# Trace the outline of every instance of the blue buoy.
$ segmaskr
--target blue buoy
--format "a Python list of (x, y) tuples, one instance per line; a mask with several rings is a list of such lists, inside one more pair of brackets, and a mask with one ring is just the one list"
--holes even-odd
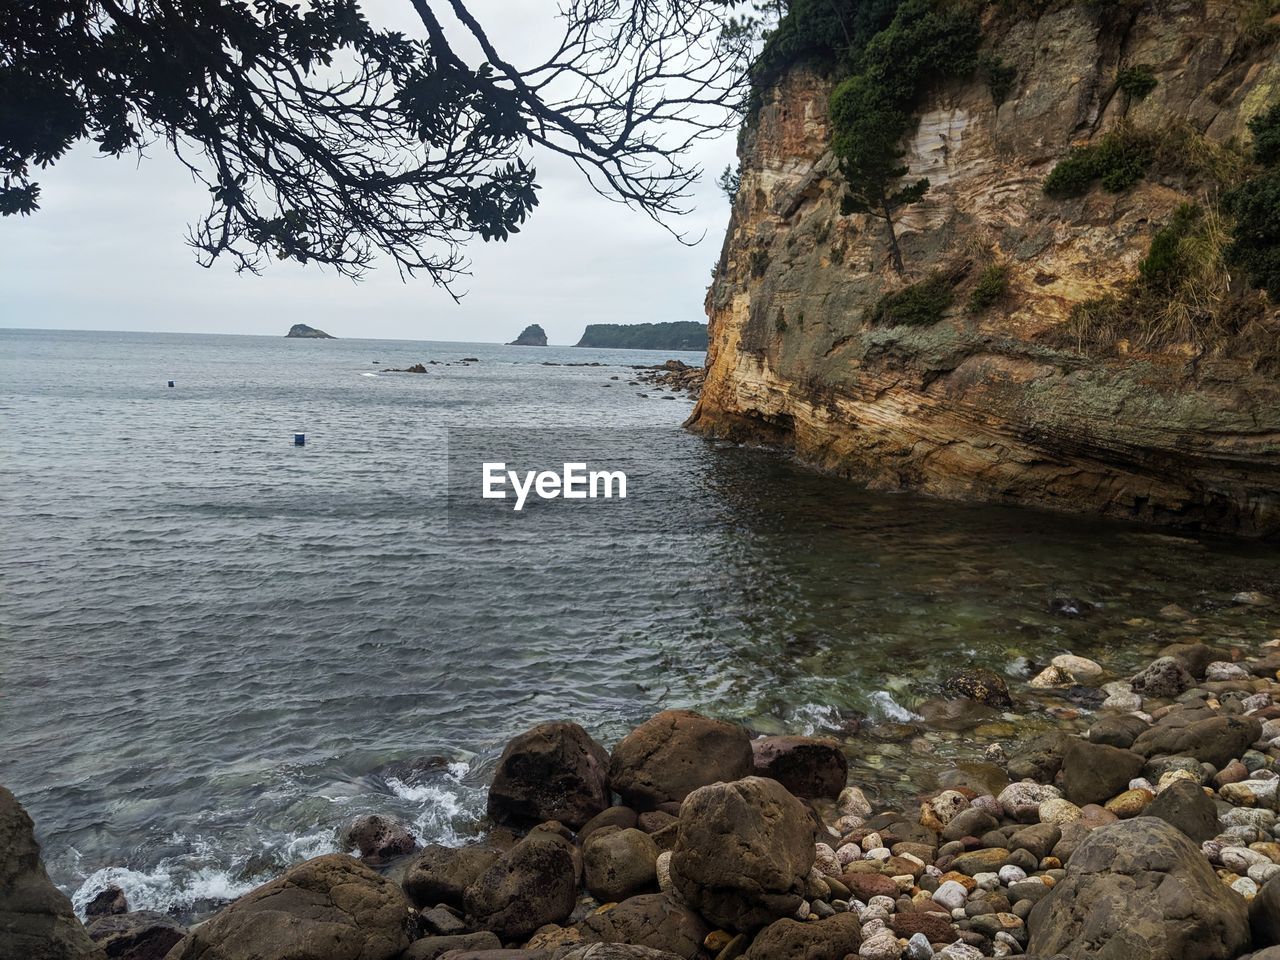
[(294, 433), (294, 442), (295, 446), (304, 446), (306, 442), (306, 435), (303, 433)]
[(170, 388), (174, 388), (175, 386), (175, 381), (173, 380), (169, 380), (168, 383), (168, 387)]

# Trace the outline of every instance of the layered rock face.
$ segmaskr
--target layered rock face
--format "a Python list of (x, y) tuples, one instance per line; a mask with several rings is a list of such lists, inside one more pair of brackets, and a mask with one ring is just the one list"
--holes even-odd
[[(1050, 199), (1042, 191), (1043, 179), (1073, 145), (1096, 140), (1122, 120), (1148, 130), (1189, 129), (1213, 143), (1247, 140), (1246, 121), (1280, 97), (1280, 64), (1275, 44), (1258, 45), (1244, 35), (1245, 3), (1208, 0), (1144, 6), (1124, 30), (1100, 25), (1096, 7), (1063, 1), (997, 32), (991, 52), (1018, 70), (1014, 86), (1001, 106), (981, 79), (933, 90), (920, 105), (920, 124), (908, 146), (909, 181), (926, 176), (932, 185), (923, 202), (900, 211), (899, 237), (909, 275), (898, 279), (889, 268), (884, 225), (864, 216), (840, 216), (841, 181), (829, 149), (827, 111), (831, 80), (798, 67), (771, 93), (741, 142), (741, 185), (707, 305), (711, 331), (706, 386), (689, 424), (702, 433), (786, 447), (802, 459), (883, 490), (911, 489), (946, 498), (1018, 503), (1263, 536), (1280, 536), (1280, 382), (1249, 363), (1188, 348), (1145, 353), (1138, 345), (1090, 355), (1050, 345), (1077, 304), (1118, 290), (1134, 278), (1155, 232), (1198, 187), (1155, 170), (1123, 194), (1097, 188), (1074, 200)], [(884, 294), (939, 270), (969, 278), (993, 260), (1009, 267), (1009, 292), (1002, 308), (969, 317), (961, 299), (933, 326), (874, 326), (863, 316)], [(1120, 68), (1149, 64), (1159, 85), (1141, 101), (1115, 90)]]

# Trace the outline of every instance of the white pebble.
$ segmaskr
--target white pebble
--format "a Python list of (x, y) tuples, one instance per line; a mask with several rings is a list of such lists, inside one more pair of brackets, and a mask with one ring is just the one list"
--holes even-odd
[(1258, 885), (1251, 879), (1247, 877), (1241, 877), (1230, 884), (1232, 889), (1247, 899), (1252, 899), (1258, 893)]
[(999, 881), (1006, 885), (1026, 879), (1026, 872), (1022, 869), (1015, 865), (1008, 864), (999, 868), (998, 877)]
[(896, 903), (893, 898), (883, 895), (875, 895), (867, 903), (867, 907), (874, 907), (885, 911), (886, 914), (895, 912), (896, 907)]
[(878, 846), (866, 850), (863, 857), (864, 860), (870, 860), (887, 861), (892, 855), (890, 849), (882, 846)]
[(872, 811), (872, 806), (860, 789), (854, 786), (847, 786), (839, 795), (837, 802), (837, 810), (843, 816), (854, 816), (864, 818), (869, 817)]
[(858, 957), (868, 960), (899, 960), (902, 953), (897, 937), (891, 931), (883, 930), (874, 934), (869, 938), (864, 940), (859, 948)]
[(973, 875), (973, 879), (980, 890), (992, 891), (998, 888), (1000, 884), (1000, 878), (998, 874), (991, 872), (981, 872)]
[(1273, 877), (1280, 874), (1280, 864), (1270, 863), (1260, 863), (1250, 866), (1247, 873), (1248, 877), (1260, 886), (1264, 884)]
[(843, 844), (836, 852), (839, 863), (846, 866), (851, 863), (861, 859), (862, 851), (858, 845), (853, 843)]
[(966, 888), (956, 880), (947, 880), (942, 883), (932, 895), (932, 900), (949, 910), (953, 910), (963, 907), (968, 895)]
[(934, 955), (934, 950), (928, 939), (923, 933), (917, 932), (909, 939), (904, 956), (909, 960), (930, 960)]

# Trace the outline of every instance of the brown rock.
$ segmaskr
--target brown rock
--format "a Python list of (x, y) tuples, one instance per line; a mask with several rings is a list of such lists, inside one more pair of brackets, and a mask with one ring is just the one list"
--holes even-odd
[(691, 711), (669, 710), (658, 714), (627, 735), (615, 748), (610, 762), (610, 781), (627, 805), (639, 810), (649, 810), (664, 802), (681, 801), (692, 791), (707, 784), (735, 781), (752, 774), (753, 754), (748, 734), (742, 727), (704, 717)]
[(358, 817), (343, 831), (340, 840), (346, 850), (356, 849), (363, 860), (376, 864), (413, 852), (417, 846), (416, 839), (406, 825), (392, 818), (374, 814)]
[(837, 741), (832, 739), (797, 736), (768, 736), (752, 741), (755, 774), (779, 781), (794, 795), (805, 798), (836, 797), (847, 785), (848, 763)]
[(630, 944), (664, 951), (689, 960), (697, 960), (701, 955), (701, 946), (710, 931), (704, 920), (688, 908), (675, 902), (664, 894), (646, 894), (632, 897), (607, 910), (599, 911), (585, 918), (579, 926), (585, 942), (600, 942)]
[(759, 933), (744, 956), (749, 960), (842, 960), (849, 955), (856, 955), (861, 943), (860, 925), (857, 916), (851, 913), (838, 913), (833, 916), (816, 921), (800, 922), (788, 918), (777, 920)]
[(421, 908), (443, 903), (459, 908), (463, 907), (465, 889), (487, 870), (500, 856), (500, 852), (479, 844), (455, 848), (438, 845), (429, 845), (409, 864), (402, 881), (403, 888), (412, 903)]
[(505, 940), (524, 940), (545, 924), (561, 923), (569, 917), (576, 901), (576, 878), (571, 846), (558, 838), (538, 837), (523, 840), (499, 858), (465, 890), (464, 901), (468, 920), (474, 927), (490, 930)]
[(923, 933), (931, 943), (952, 943), (956, 938), (955, 928), (948, 914), (930, 911), (923, 912), (896, 913), (890, 917), (890, 927), (901, 938), (908, 939), (916, 933)]
[(609, 754), (576, 723), (550, 722), (538, 725), (512, 739), (502, 753), (488, 796), (488, 813), (496, 822), (524, 826), (554, 820), (578, 829), (610, 806)]

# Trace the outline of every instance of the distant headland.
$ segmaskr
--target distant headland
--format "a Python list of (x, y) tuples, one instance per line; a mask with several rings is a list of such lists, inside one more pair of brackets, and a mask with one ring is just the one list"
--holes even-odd
[(507, 345), (538, 346), (545, 347), (548, 343), (546, 334), (542, 327), (537, 323), (527, 326), (517, 338)]
[(295, 324), (290, 329), (285, 338), (335, 339), (337, 338), (319, 329), (311, 327), (305, 324)]
[(708, 343), (707, 326), (702, 323), (687, 321), (673, 322), (628, 324), (588, 324), (576, 347), (618, 348), (697, 351), (706, 350)]

